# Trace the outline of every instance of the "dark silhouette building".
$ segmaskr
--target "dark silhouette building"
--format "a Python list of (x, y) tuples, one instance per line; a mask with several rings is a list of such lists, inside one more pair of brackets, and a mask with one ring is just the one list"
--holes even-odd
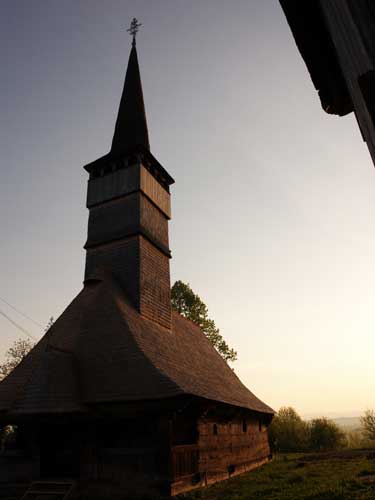
[(375, 1), (368, 0), (279, 0), (283, 9), (299, 50), (306, 64), (315, 87), (318, 91), (323, 109), (328, 113), (342, 116), (354, 111), (364, 141), (366, 142), (373, 161), (375, 164)]
[(171, 309), (168, 228), (170, 216), (170, 186), (174, 181), (150, 151), (147, 124), (136, 47), (133, 41), (111, 149), (108, 154), (84, 167), (89, 174), (87, 201), (89, 216), (84, 287), (26, 358), (0, 384), (0, 420), (2, 424), (14, 424), (17, 430), (17, 445), (11, 459), (6, 453), (1, 457), (0, 479), (38, 481), (34, 487), (47, 489), (48, 480), (55, 489), (68, 478), (76, 481), (78, 492), (115, 499), (117, 493), (155, 491), (171, 495), (222, 480), (261, 465), (270, 459), (267, 429), (274, 412), (244, 386), (197, 326)]

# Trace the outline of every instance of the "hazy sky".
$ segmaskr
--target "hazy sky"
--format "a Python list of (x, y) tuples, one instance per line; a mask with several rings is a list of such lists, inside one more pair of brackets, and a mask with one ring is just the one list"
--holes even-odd
[[(246, 385), (273, 408), (291, 404), (303, 414), (351, 415), (375, 406), (375, 229), (375, 171), (352, 114), (341, 119), (324, 113), (277, 0), (121, 0), (2, 0), (0, 10), (1, 201), (0, 222), (1, 228), (0, 295), (43, 325), (60, 314), (81, 288), (85, 259), (84, 250), (88, 214), (85, 205), (87, 175), (82, 166), (109, 151), (131, 42), (125, 29), (134, 15), (143, 23), (137, 42), (152, 151), (177, 182), (172, 188), (173, 219), (170, 226), (172, 280), (186, 280), (204, 300), (227, 342), (239, 352), (234, 368)], [(4, 352), (21, 333), (0, 316), (0, 352)], [(0, 302), (0, 309), (40, 338), (42, 331)]]

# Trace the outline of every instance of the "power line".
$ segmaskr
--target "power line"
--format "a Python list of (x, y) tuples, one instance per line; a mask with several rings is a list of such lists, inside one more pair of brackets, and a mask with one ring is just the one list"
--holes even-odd
[(36, 341), (37, 339), (29, 332), (24, 328), (17, 323), (12, 319), (5, 313), (1, 310), (0, 309), (0, 314), (4, 317), (17, 328), (25, 334), (30, 338)]
[(32, 318), (21, 311), (15, 307), (7, 301), (1, 297), (0, 296), (0, 300), (3, 302), (19, 314), (29, 320), (37, 326), (41, 328), (45, 328), (42, 325), (37, 322)]

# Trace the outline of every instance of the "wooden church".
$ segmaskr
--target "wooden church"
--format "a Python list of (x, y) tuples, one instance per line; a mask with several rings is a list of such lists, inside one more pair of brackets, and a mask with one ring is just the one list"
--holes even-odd
[(170, 189), (173, 179), (151, 152), (134, 35), (110, 153), (84, 166), (89, 175), (87, 199), (89, 214), (84, 286), (82, 290), (28, 355), (0, 384), (0, 423), (15, 425), (16, 443), (11, 453), (5, 450), (0, 457), (0, 481), (33, 481), (41, 491), (48, 492), (47, 484), (56, 483), (55, 490), (68, 480), (75, 482), (77, 496), (116, 499), (128, 494), (154, 492), (170, 496), (226, 479), (264, 464), (271, 459), (267, 430), (274, 412), (245, 387), (197, 326), (171, 309), (168, 228), (171, 216)]

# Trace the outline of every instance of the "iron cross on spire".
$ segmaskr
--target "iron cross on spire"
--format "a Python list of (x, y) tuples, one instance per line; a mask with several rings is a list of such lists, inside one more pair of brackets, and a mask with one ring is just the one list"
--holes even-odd
[(135, 46), (136, 44), (136, 35), (139, 30), (139, 28), (142, 24), (141, 22), (140, 24), (136, 18), (133, 18), (131, 22), (130, 26), (127, 30), (133, 38), (132, 42), (132, 46)]

